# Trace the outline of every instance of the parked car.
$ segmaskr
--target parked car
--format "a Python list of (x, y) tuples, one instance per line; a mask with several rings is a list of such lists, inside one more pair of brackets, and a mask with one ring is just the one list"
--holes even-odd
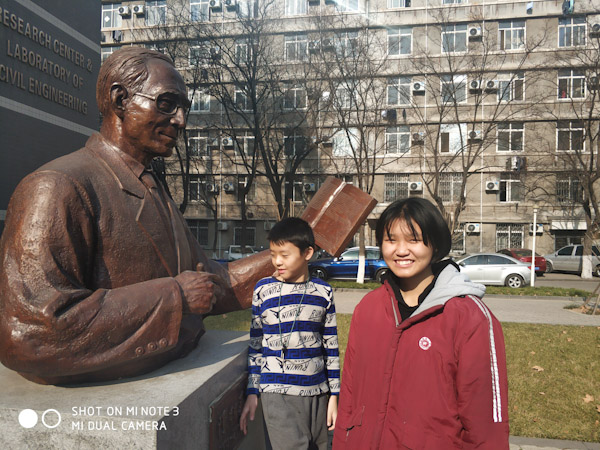
[[(514, 258), (522, 262), (530, 264), (532, 260), (531, 254), (531, 250), (527, 249), (519, 248), (512, 248), (508, 249), (497, 250), (497, 253), (503, 254)], [(535, 269), (536, 275), (541, 276), (546, 272), (547, 268), (547, 264), (546, 259), (542, 256), (536, 253), (535, 256)]]
[[(551, 254), (543, 255), (547, 261), (547, 272), (557, 271), (574, 272), (578, 273), (581, 272), (583, 256), (583, 245), (568, 245)], [(600, 249), (596, 246), (592, 246), (592, 269), (595, 276), (600, 276)]]
[[(309, 269), (311, 276), (323, 279), (333, 278), (340, 279), (355, 279), (358, 273), (359, 253), (359, 247), (352, 247), (343, 252), (338, 258), (326, 258), (318, 259), (309, 263)], [(388, 269), (385, 261), (381, 258), (379, 248), (368, 246), (365, 249), (365, 278), (374, 279), (381, 283), (381, 277)]]
[(244, 246), (243, 251), (241, 245), (230, 245), (228, 250), (225, 251), (225, 258), (229, 261), (233, 261), (252, 254), (256, 253), (253, 247), (249, 246)]
[(501, 254), (493, 253), (482, 253), (463, 257), (457, 261), (462, 273), (466, 274), (472, 281), (488, 285), (504, 285), (513, 288), (518, 288), (529, 284), (531, 279), (531, 266), (512, 257)]

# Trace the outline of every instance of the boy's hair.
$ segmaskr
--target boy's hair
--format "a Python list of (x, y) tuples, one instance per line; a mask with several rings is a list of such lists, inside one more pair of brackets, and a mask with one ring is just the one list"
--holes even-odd
[(289, 242), (299, 248), (302, 253), (309, 247), (315, 248), (315, 243), (313, 231), (310, 225), (303, 219), (295, 217), (288, 217), (275, 224), (268, 234), (267, 238), (269, 242), (280, 245)]
[(417, 224), (421, 230), (423, 243), (427, 246), (433, 249), (432, 263), (435, 263), (447, 256), (451, 248), (452, 240), (448, 225), (439, 211), (431, 202), (425, 199), (413, 197), (394, 201), (384, 211), (378, 220), (376, 227), (376, 238), (378, 246), (381, 247), (385, 235), (389, 235), (391, 227), (395, 221), (399, 219), (404, 220), (411, 230), (413, 235), (417, 235), (413, 224)]

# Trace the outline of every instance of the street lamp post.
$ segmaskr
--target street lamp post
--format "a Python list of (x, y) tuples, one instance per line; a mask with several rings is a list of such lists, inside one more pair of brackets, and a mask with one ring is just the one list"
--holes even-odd
[(533, 287), (535, 286), (535, 249), (536, 245), (537, 225), (537, 212), (538, 212), (537, 208), (533, 208), (533, 229), (532, 252), (531, 275), (530, 286)]

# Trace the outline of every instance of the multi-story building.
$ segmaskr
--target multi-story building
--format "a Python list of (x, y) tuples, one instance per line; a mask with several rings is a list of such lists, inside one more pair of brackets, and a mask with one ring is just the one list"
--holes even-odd
[(393, 199), (420, 195), (437, 203), (455, 232), (454, 253), (497, 250), (508, 247), (531, 247), (535, 235), (538, 253), (550, 252), (566, 244), (581, 242), (588, 228), (595, 230), (596, 189), (599, 115), (598, 93), (600, 19), (593, 1), (517, 0), (167, 0), (103, 2), (103, 58), (122, 45), (147, 45), (170, 54), (187, 81), (192, 102), (185, 138), (178, 147), (180, 157), (165, 163), (173, 198), (185, 207), (185, 215), (202, 245), (218, 254), (233, 242), (262, 247), (271, 224), (283, 215), (298, 215), (327, 175), (339, 176), (370, 192), (380, 202), (368, 220), (366, 243), (374, 243), (373, 228), (378, 215)]

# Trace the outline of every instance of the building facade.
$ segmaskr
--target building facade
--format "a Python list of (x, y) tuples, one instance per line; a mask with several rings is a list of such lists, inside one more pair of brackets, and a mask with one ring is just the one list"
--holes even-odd
[(570, 243), (581, 243), (585, 234), (594, 238), (599, 115), (598, 92), (600, 17), (592, 1), (368, 0), (157, 0), (102, 3), (102, 57), (124, 45), (145, 45), (170, 54), (187, 81), (192, 102), (187, 129), (176, 156), (164, 164), (170, 190), (203, 246), (220, 258), (230, 243), (265, 246), (268, 229), (282, 215), (299, 215), (327, 175), (338, 176), (370, 192), (380, 202), (368, 220), (366, 242), (373, 245), (375, 218), (393, 199), (420, 195), (437, 203), (455, 233), (454, 254), (532, 246), (535, 235), (537, 253), (548, 253)]

